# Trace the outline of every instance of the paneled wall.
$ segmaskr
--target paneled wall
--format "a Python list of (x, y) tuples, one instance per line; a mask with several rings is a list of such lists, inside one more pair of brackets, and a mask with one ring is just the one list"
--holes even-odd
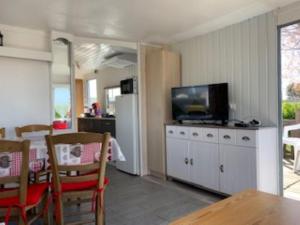
[(230, 114), (230, 119), (250, 119), (255, 118), (260, 120), (265, 124), (277, 124), (278, 93), (277, 52), (277, 16), (271, 12), (225, 28), (208, 34), (204, 35), (179, 43), (173, 45), (172, 48), (180, 52), (182, 56), (182, 85), (192, 85), (212, 83), (229, 82), (229, 94), (231, 107)]

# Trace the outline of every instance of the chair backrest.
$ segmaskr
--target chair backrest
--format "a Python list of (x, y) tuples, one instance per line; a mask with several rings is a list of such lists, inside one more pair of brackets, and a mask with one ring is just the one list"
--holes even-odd
[(0, 128), (0, 138), (5, 138), (5, 128)]
[(49, 131), (49, 134), (52, 135), (53, 133), (53, 127), (54, 126), (50, 125), (35, 124), (31, 125), (27, 125), (22, 127), (17, 127), (15, 128), (16, 136), (20, 138), (21, 138), (23, 133), (27, 133), (43, 131)]
[[(47, 134), (46, 139), (48, 150), (49, 157), (53, 175), (54, 188), (56, 192), (61, 192), (61, 183), (85, 182), (84, 181), (98, 180), (97, 187), (99, 188), (103, 188), (104, 184), (106, 168), (106, 164), (108, 152), (110, 137), (109, 133), (102, 134), (92, 133), (72, 133), (68, 134), (64, 134), (52, 136)], [(88, 164), (70, 165), (62, 165), (58, 163), (57, 154), (55, 146), (61, 144), (66, 144), (73, 145), (80, 144), (84, 145), (91, 144), (94, 143), (101, 143), (101, 149), (100, 158), (98, 162)], [(97, 171), (97, 173), (92, 173), (88, 175), (82, 176), (63, 176), (61, 172), (73, 172), (71, 171), (83, 172), (87, 173), (93, 171)]]
[(10, 176), (12, 175), (4, 176), (0, 176), (0, 184), (2, 185), (15, 183), (19, 184), (19, 188), (18, 188), (3, 192), (0, 191), (0, 199), (15, 196), (19, 196), (19, 204), (26, 204), (27, 194), (27, 188), (29, 168), (29, 157), (30, 141), (26, 140), (21, 142), (18, 141), (0, 140), (0, 153), (2, 156), (0, 159), (1, 167), (6, 167), (9, 165), (8, 163), (14, 163), (14, 161), (12, 162), (10, 160), (13, 154), (20, 154), (16, 158), (20, 157), (22, 159), (18, 162), (21, 163), (20, 170), (20, 174), (16, 176)]

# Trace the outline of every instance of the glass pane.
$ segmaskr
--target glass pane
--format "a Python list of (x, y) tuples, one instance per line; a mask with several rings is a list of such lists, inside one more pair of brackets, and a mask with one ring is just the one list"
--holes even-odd
[(115, 113), (115, 105), (116, 97), (120, 95), (121, 95), (121, 91), (120, 87), (114, 87), (116, 88), (112, 88), (106, 89), (106, 113), (111, 114), (109, 115), (114, 115)]
[(53, 54), (52, 73), (52, 88), (53, 110), (53, 125), (54, 129), (72, 129), (72, 115), (71, 111), (72, 107), (71, 86), (71, 80), (70, 57), (69, 58), (70, 50), (70, 44), (67, 40), (63, 39), (60, 39), (53, 41), (52, 50)]
[(87, 86), (88, 102), (89, 108), (93, 103), (97, 102), (97, 80), (95, 79), (91, 79), (93, 80), (88, 80), (87, 82)]

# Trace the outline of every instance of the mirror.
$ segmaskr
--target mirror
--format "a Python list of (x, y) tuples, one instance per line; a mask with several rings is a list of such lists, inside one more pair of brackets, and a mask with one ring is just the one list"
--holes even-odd
[(66, 39), (62, 38), (58, 38), (52, 42), (53, 63), (52, 64), (52, 83), (51, 81), (52, 89), (52, 109), (53, 127), (55, 130), (59, 130), (72, 129), (72, 85), (71, 62), (71, 43)]

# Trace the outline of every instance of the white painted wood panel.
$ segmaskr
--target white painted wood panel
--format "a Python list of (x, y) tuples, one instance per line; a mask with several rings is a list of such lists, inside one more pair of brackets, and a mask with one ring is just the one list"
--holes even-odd
[(219, 149), (218, 144), (211, 143), (207, 143), (195, 141), (191, 141), (189, 146), (190, 166), (190, 178), (192, 183), (196, 184), (215, 190), (219, 190)]
[(251, 188), (256, 189), (256, 148), (243, 147), (230, 145), (225, 145), (221, 144), (219, 147), (220, 155), (220, 163), (223, 168), (220, 174), (220, 191), (224, 193), (232, 194)]
[(278, 124), (277, 111), (278, 84), (277, 63), (277, 34), (276, 29), (277, 19), (273, 12), (265, 14), (211, 33), (204, 35), (182, 42), (174, 44), (172, 48), (180, 52), (182, 56), (182, 85), (192, 85), (212, 83), (229, 82), (229, 94), (230, 102), (234, 106), (230, 111), (230, 119), (236, 119), (249, 120), (253, 118), (259, 119), (265, 124)]
[(179, 139), (175, 138), (168, 138), (170, 137), (166, 138), (167, 154), (167, 174), (170, 176), (178, 178), (182, 180), (184, 180), (188, 181), (189, 179), (189, 163), (188, 159), (189, 151), (189, 142), (186, 140)]

